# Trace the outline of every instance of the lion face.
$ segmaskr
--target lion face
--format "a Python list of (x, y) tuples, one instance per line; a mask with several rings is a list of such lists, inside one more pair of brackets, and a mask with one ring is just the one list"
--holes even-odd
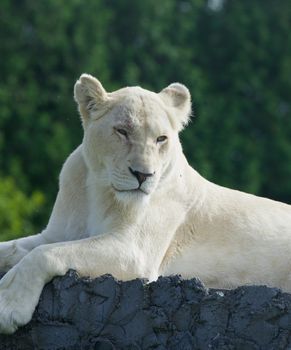
[[(106, 186), (112, 191), (118, 199), (123, 200), (130, 198), (142, 198), (148, 196), (156, 190), (174, 166), (177, 151), (181, 150), (178, 136), (178, 132), (188, 119), (190, 107), (190, 96), (188, 91), (183, 85), (175, 84), (177, 97), (170, 86), (159, 94), (137, 87), (126, 88), (110, 93), (106, 93), (99, 81), (89, 75), (82, 75), (75, 87), (75, 97), (78, 103), (84, 126), (84, 136), (83, 145), (84, 155), (88, 166), (102, 182)], [(188, 112), (182, 110), (186, 107), (181, 105), (179, 113), (185, 115), (178, 123), (177, 108), (174, 104), (175, 100), (182, 98), (182, 93), (186, 93), (188, 98)]]

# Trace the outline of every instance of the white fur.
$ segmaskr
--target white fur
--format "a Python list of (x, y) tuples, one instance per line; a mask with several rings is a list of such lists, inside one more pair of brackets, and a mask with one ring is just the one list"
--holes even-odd
[[(186, 87), (176, 82), (158, 94), (137, 87), (125, 88), (108, 94), (98, 80), (88, 75), (82, 75), (75, 85), (75, 98), (78, 104), (84, 128), (84, 141), (66, 160), (60, 176), (60, 189), (47, 228), (40, 234), (0, 244), (0, 269), (9, 270), (0, 283), (0, 332), (10, 333), (30, 320), (44, 285), (56, 275), (63, 275), (71, 268), (76, 269), (80, 275), (98, 276), (108, 272), (123, 280), (142, 277), (154, 280), (161, 274), (179, 273), (186, 277), (199, 276), (208, 287), (229, 288), (244, 284), (263, 284), (280, 287), (291, 292), (290, 266), (291, 238), (291, 209), (288, 205), (221, 187), (207, 181), (189, 166), (182, 152), (178, 134), (189, 118), (190, 104), (190, 94)], [(138, 180), (128, 168), (151, 175), (139, 186)], [(168, 136), (167, 140), (157, 141), (158, 136)]]

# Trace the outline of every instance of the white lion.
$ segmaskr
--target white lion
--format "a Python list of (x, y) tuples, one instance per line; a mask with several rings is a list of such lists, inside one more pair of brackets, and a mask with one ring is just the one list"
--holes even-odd
[(109, 272), (119, 279), (127, 280), (139, 277), (155, 280), (158, 276), (179, 273), (186, 278), (197, 276), (209, 287), (230, 288), (245, 284), (265, 284), (291, 291), (291, 207), (285, 204), (221, 187), (206, 180), (190, 167), (183, 154), (179, 140), (178, 133), (188, 121), (191, 107), (190, 94), (186, 87), (178, 83), (172, 84), (157, 94), (138, 87), (124, 88), (111, 93), (106, 92), (99, 81), (90, 75), (83, 74), (75, 85), (75, 99), (78, 104), (84, 129), (84, 141), (66, 160), (60, 175), (60, 189), (47, 228), (40, 234), (0, 244), (0, 269), (9, 270), (0, 282), (0, 332), (11, 333), (30, 320), (44, 285), (55, 276), (64, 274), (70, 269), (75, 269), (82, 276), (98, 276)]

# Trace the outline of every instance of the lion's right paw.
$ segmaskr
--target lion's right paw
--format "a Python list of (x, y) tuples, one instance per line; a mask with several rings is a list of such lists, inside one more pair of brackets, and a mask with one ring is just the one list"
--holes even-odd
[(32, 314), (28, 312), (27, 308), (24, 307), (13, 301), (13, 295), (8, 295), (8, 290), (0, 291), (0, 334), (11, 334), (15, 332), (18, 328), (20, 326), (24, 325), (30, 321)]
[(27, 324), (30, 320), (38, 300), (41, 289), (36, 287), (33, 283), (24, 277), (20, 267), (13, 267), (10, 271), (6, 273), (0, 282), (0, 333), (10, 334), (16, 331), (18, 327)]

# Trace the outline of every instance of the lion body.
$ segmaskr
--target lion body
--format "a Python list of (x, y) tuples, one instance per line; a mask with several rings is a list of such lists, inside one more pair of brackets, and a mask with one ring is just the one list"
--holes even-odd
[(0, 269), (9, 270), (0, 283), (0, 331), (10, 333), (29, 321), (44, 284), (57, 275), (63, 275), (71, 268), (76, 269), (80, 275), (97, 276), (108, 272), (123, 280), (140, 277), (155, 280), (159, 275), (180, 274), (185, 278), (198, 277), (209, 287), (230, 288), (245, 284), (265, 284), (291, 291), (290, 266), (291, 238), (291, 209), (289, 205), (218, 186), (201, 177), (188, 163), (183, 154), (179, 140), (178, 133), (188, 121), (190, 108), (190, 94), (183, 85), (176, 83), (156, 94), (138, 87), (122, 89), (112, 93), (106, 93), (99, 81), (89, 75), (83, 75), (75, 85), (75, 98), (78, 104), (84, 128), (84, 141), (66, 160), (60, 175), (60, 189), (47, 228), (40, 234), (0, 244)]

